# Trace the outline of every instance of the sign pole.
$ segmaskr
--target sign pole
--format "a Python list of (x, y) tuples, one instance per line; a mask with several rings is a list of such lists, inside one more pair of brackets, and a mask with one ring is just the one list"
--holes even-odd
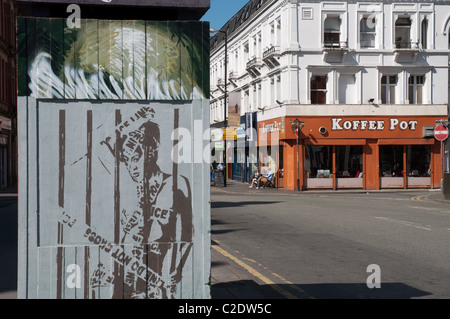
[(449, 131), (447, 127), (448, 123), (448, 121), (444, 120), (439, 120), (441, 121), (436, 121), (436, 125), (434, 131), (434, 135), (436, 139), (440, 141), (440, 163), (441, 175), (440, 184), (441, 190), (443, 190), (444, 170), (444, 158), (443, 160), (444, 154), (444, 146), (443, 142), (447, 139), (449, 135)]
[(299, 166), (299, 144), (298, 127), (297, 129), (297, 135), (296, 139), (297, 149), (297, 190), (300, 191), (300, 187)]
[(443, 165), (443, 140), (440, 141), (441, 146), (440, 151), (440, 158), (441, 172), (441, 176), (440, 185), (442, 191), (443, 189), (443, 183), (444, 175), (443, 168), (444, 170)]
[(291, 127), (293, 131), (296, 135), (297, 153), (297, 190), (300, 191), (300, 184), (299, 157), (299, 135), (301, 130), (305, 124), (306, 123), (299, 121), (297, 118), (293, 123), (291, 120)]

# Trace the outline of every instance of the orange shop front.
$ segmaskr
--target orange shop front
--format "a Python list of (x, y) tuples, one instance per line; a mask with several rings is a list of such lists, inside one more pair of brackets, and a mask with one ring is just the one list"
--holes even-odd
[[(278, 186), (291, 190), (297, 190), (297, 178), (301, 190), (310, 189), (347, 189), (351, 188), (372, 190), (390, 188), (404, 189), (409, 188), (439, 188), (441, 176), (441, 144), (431, 135), (436, 121), (443, 119), (438, 116), (403, 116), (391, 117), (375, 116), (371, 117), (353, 116), (338, 117), (334, 116), (309, 116), (305, 117), (285, 117), (258, 122), (258, 142), (260, 159), (268, 158), (266, 152), (271, 154), (278, 177)], [(297, 149), (297, 138), (290, 124), (297, 119), (304, 123), (299, 135)], [(267, 165), (267, 161), (260, 165)]]

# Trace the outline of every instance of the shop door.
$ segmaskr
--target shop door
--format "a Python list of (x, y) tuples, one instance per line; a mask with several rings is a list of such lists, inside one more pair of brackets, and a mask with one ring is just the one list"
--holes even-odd
[(380, 188), (404, 188), (404, 180), (403, 176), (404, 172), (403, 145), (379, 145), (379, 156)]
[(360, 145), (347, 145), (345, 146), (335, 146), (336, 168), (336, 188), (363, 188), (363, 147)]
[(422, 187), (431, 187), (431, 145), (407, 145), (406, 148), (406, 157), (407, 179), (407, 188)]
[(333, 177), (332, 179), (333, 166), (332, 157), (333, 159), (332, 150), (332, 146), (326, 145), (306, 145), (305, 163), (306, 185), (307, 188), (333, 188)]

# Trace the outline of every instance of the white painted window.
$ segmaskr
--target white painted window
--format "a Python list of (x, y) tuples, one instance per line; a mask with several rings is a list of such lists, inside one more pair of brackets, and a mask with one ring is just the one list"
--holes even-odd
[(257, 103), (258, 107), (262, 106), (262, 96), (261, 83), (258, 83), (257, 86)]
[(257, 109), (261, 107), (262, 107), (262, 99), (261, 83), (258, 83), (254, 85), (253, 92), (253, 109)]
[(311, 77), (310, 86), (310, 94), (311, 104), (326, 104), (327, 86), (327, 76), (325, 75), (314, 75)]
[(244, 44), (244, 50), (243, 63), (245, 69), (245, 66), (249, 59), (249, 43), (247, 42), (245, 43)]
[(263, 56), (262, 55), (262, 38), (261, 33), (260, 31), (257, 35), (257, 45), (256, 43), (257, 52), (256, 56), (259, 57)]
[(276, 79), (276, 84), (275, 82), (276, 88), (276, 100), (280, 101), (281, 99), (281, 76), (279, 75), (275, 77)]
[(270, 104), (273, 105), (275, 104), (275, 98), (276, 100), (275, 94), (276, 96), (275, 85), (275, 79), (273, 78), (271, 78), (270, 83)]
[(280, 75), (276, 75), (272, 77), (270, 81), (270, 104), (272, 105), (276, 105), (276, 101), (278, 100), (279, 102), (281, 99), (281, 79)]
[(245, 112), (251, 112), (251, 105), (249, 103), (249, 91), (248, 89), (244, 91), (244, 108)]
[(275, 22), (272, 22), (270, 25), (270, 43), (271, 45), (275, 45), (276, 41), (275, 30)]
[(422, 104), (423, 102), (423, 89), (424, 85), (425, 77), (424, 75), (411, 75), (409, 78), (408, 93), (409, 99), (409, 103), (412, 104)]
[(276, 40), (275, 44), (278, 46), (282, 45), (281, 44), (282, 35), (281, 30), (281, 18), (278, 18), (276, 21)]
[(375, 18), (372, 19), (367, 17), (365, 17), (361, 19), (360, 24), (360, 47), (363, 48), (375, 48), (375, 41), (376, 33), (375, 22)]
[(411, 21), (409, 17), (401, 17), (396, 20), (395, 25), (395, 47), (398, 48), (411, 48)]
[(425, 17), (422, 22), (421, 27), (421, 45), (422, 49), (427, 49), (428, 47), (428, 19)]
[(397, 83), (397, 76), (395, 75), (386, 75), (381, 77), (381, 103), (384, 104), (395, 104), (395, 94)]
[(324, 46), (327, 47), (339, 47), (340, 43), (341, 23), (341, 21), (339, 17), (331, 16), (329, 16), (325, 19), (324, 24)]

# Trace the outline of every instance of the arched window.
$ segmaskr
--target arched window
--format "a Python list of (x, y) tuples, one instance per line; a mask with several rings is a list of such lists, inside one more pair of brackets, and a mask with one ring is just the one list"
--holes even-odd
[(327, 47), (332, 47), (339, 46), (341, 21), (339, 17), (327, 17), (324, 22), (324, 45)]
[(426, 17), (425, 17), (422, 22), (421, 29), (421, 43), (422, 49), (427, 49), (427, 45), (428, 39), (427, 34), (428, 36), (428, 21)]
[(411, 38), (410, 34), (411, 28), (411, 20), (407, 17), (401, 17), (396, 20), (395, 27), (395, 44), (396, 48), (411, 48)]

